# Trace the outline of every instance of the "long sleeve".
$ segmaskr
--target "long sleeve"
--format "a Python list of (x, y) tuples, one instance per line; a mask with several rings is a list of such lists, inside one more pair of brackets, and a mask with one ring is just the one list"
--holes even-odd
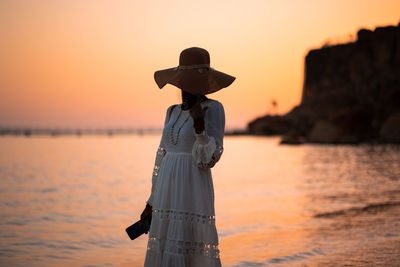
[(221, 156), (223, 152), (223, 142), (225, 123), (225, 115), (223, 107), (221, 103), (217, 101), (213, 101), (208, 107), (205, 118), (205, 129), (202, 133), (198, 134), (195, 133), (196, 139), (192, 151), (192, 155), (198, 167), (203, 168), (211, 168), (217, 163)]
[[(154, 193), (156, 186), (159, 170), (163, 159), (166, 153), (167, 152), (165, 147), (163, 138), (161, 138), (160, 144), (158, 148), (156, 153), (155, 162), (152, 174), (152, 182), (151, 193), (147, 201), (145, 202), (148, 203), (151, 207), (153, 202)], [(164, 127), (169, 120), (170, 114), (173, 110), (173, 106), (170, 106), (167, 110), (166, 117), (164, 123)]]

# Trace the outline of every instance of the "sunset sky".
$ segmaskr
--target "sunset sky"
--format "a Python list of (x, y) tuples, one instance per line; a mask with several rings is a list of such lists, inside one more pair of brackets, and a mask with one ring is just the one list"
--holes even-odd
[(236, 77), (236, 81), (229, 87), (209, 96), (223, 103), (226, 113), (227, 129), (245, 127), (248, 121), (269, 111), (272, 98), (278, 101), (278, 112), (283, 114), (299, 103), (302, 89), (304, 57), (309, 49), (321, 47), (326, 42), (335, 43), (353, 40), (358, 29), (363, 27), (373, 29), (377, 26), (396, 25), (400, 22), (400, 0), (377, 1), (373, 0), (290, 0), (236, 1), (232, 0), (132, 1), (116, 0), (112, 1), (76, 0), (1, 0), (0, 8), (0, 126), (63, 127), (161, 127), (167, 106), (179, 102), (179, 90), (170, 84), (160, 91), (152, 78), (155, 70), (178, 66), (179, 53), (187, 47), (198, 46), (210, 51), (212, 67)]

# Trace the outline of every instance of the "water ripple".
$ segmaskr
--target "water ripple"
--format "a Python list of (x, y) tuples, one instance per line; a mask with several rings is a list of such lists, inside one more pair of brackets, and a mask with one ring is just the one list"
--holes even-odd
[(376, 203), (367, 205), (363, 207), (356, 207), (329, 212), (315, 214), (314, 217), (317, 218), (330, 218), (340, 216), (355, 216), (362, 213), (376, 213), (381, 212), (393, 207), (400, 206), (400, 202), (386, 202), (382, 203)]

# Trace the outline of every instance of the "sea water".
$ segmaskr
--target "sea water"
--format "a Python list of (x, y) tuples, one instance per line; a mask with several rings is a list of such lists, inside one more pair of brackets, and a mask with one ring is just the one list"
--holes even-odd
[[(279, 138), (241, 136), (237, 137), (225, 137), (223, 156), (213, 169), (217, 229), (219, 236), (222, 266), (281, 266), (352, 265), (356, 266), (375, 265), (400, 265), (400, 150), (398, 146), (382, 145), (305, 145), (297, 146), (279, 145)], [(152, 170), (160, 135), (129, 135), (97, 136), (93, 135), (48, 137), (40, 136), (23, 137), (11, 136), (0, 137), (0, 266), (142, 266), (146, 252), (147, 234), (131, 242), (125, 232), (125, 228), (138, 220), (150, 192)]]

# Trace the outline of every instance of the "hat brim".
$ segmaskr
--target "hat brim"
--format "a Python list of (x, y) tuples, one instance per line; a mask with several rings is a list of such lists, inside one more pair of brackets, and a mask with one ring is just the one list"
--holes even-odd
[(235, 79), (235, 77), (211, 68), (193, 69), (180, 69), (176, 67), (157, 71), (154, 74), (154, 78), (159, 88), (161, 89), (167, 84), (171, 84), (183, 90), (192, 94), (199, 95), (203, 95), (213, 93), (232, 84)]

